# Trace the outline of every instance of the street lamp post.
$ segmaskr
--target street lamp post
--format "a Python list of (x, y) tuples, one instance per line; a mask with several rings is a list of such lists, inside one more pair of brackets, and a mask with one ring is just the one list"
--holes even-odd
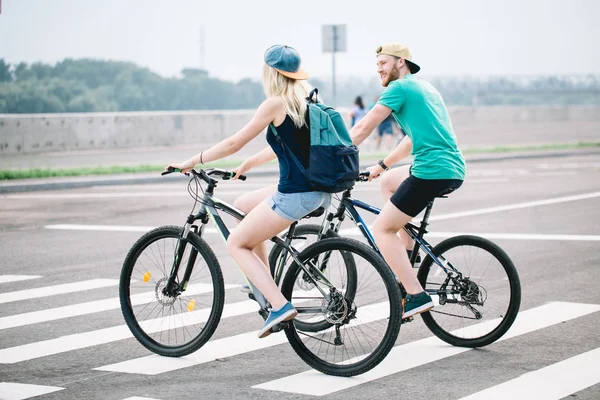
[(324, 25), (322, 30), (323, 34), (323, 53), (332, 52), (332, 94), (331, 105), (336, 106), (336, 74), (335, 56), (337, 52), (346, 52), (346, 25)]

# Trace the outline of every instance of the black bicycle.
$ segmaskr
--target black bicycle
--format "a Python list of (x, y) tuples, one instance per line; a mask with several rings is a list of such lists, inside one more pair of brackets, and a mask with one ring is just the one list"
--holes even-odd
[[(335, 238), (319, 241), (300, 252), (291, 246), (291, 240), (283, 240), (276, 236), (272, 240), (285, 251), (291, 261), (284, 278), (281, 270), (273, 276), (283, 294), (294, 306), (299, 314), (293, 322), (283, 323), (272, 329), (276, 331), (283, 329), (292, 348), (310, 366), (327, 374), (342, 376), (354, 376), (370, 370), (382, 361), (394, 345), (401, 325), (401, 295), (393, 274), (379, 255), (367, 245), (348, 238)], [(219, 214), (220, 210), (240, 220), (244, 218), (244, 213), (213, 196), (219, 180), (230, 180), (234, 173), (220, 169), (192, 170), (188, 191), (196, 202), (184, 226), (163, 226), (146, 233), (133, 246), (126, 257), (122, 269), (119, 288), (121, 307), (126, 323), (137, 340), (151, 351), (164, 356), (179, 357), (195, 352), (210, 339), (220, 320), (224, 306), (225, 287), (219, 261), (203, 237), (204, 226), (211, 220), (225, 241), (230, 234)], [(270, 306), (262, 294), (249, 282), (249, 296), (258, 303), (260, 315), (266, 320)], [(286, 237), (296, 238), (296, 222), (289, 227)], [(308, 216), (324, 215), (325, 210), (321, 208)]]
[[(427, 231), (428, 221), (433, 205), (433, 200), (427, 207), (419, 227), (409, 222), (404, 228), (415, 244), (410, 254), (410, 261), (414, 268), (422, 250), (425, 257), (418, 270), (417, 277), (423, 287), (433, 299), (435, 306), (433, 310), (421, 314), (426, 326), (438, 337), (451, 345), (465, 347), (481, 347), (491, 344), (507, 332), (518, 314), (521, 298), (521, 288), (518, 273), (509, 256), (496, 244), (484, 238), (471, 235), (462, 235), (446, 239), (433, 247), (423, 238)], [(347, 216), (354, 222), (372, 249), (380, 253), (372, 235), (356, 208), (379, 214), (380, 209), (352, 197), (350, 188), (342, 193), (336, 210), (328, 214), (321, 225), (308, 224), (297, 226), (291, 238), (289, 232), (282, 237), (299, 248), (304, 243), (313, 242), (317, 243), (324, 238), (338, 237), (341, 225)], [(269, 255), (269, 262), (272, 274), (280, 274), (287, 264), (289, 256), (285, 248), (276, 243)], [(357, 181), (367, 181), (368, 173), (361, 173)], [(406, 295), (404, 288), (400, 285), (402, 297)], [(403, 322), (413, 321), (411, 317)]]

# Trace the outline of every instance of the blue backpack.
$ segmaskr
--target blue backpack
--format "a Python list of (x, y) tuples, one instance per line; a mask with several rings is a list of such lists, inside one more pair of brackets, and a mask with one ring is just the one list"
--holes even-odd
[(304, 168), (302, 164), (282, 140), (272, 123), (271, 127), (278, 141), (304, 175), (308, 183), (314, 190), (331, 193), (341, 192), (354, 186), (359, 173), (359, 149), (353, 144), (345, 124), (340, 114), (331, 107), (318, 102), (317, 95), (319, 89), (314, 89), (306, 99), (308, 104), (307, 115), (310, 134), (310, 148), (308, 168)]

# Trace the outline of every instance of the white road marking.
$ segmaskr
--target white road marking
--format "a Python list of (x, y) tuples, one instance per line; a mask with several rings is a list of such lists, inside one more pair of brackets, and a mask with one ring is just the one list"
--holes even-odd
[(429, 220), (431, 221), (436, 220), (441, 220), (450, 219), (468, 216), (478, 215), (497, 212), (546, 205), (574, 201), (583, 200), (600, 197), (600, 192), (593, 192), (585, 194), (553, 198), (542, 200), (519, 203), (495, 207), (486, 208), (475, 210), (447, 214), (443, 215), (431, 216)]
[(600, 383), (600, 348), (587, 352), (537, 370), (526, 373), (517, 378), (489, 388), (462, 398), (459, 400), (486, 400), (525, 399), (532, 399), (559, 400), (593, 385)]
[[(10, 364), (30, 360), (74, 350), (95, 346), (133, 337), (127, 325), (120, 325), (109, 328), (64, 336), (58, 338), (36, 342), (8, 348), (0, 349), (0, 364)], [(211, 310), (207, 308), (183, 314), (180, 319), (173, 324), (165, 326), (161, 323), (162, 319), (158, 319), (141, 324), (147, 332), (152, 333), (185, 325), (186, 326), (206, 322)], [(253, 299), (241, 302), (225, 305), (222, 316), (224, 318), (256, 312), (259, 306)]]
[[(523, 208), (581, 200), (600, 197), (600, 191), (580, 195), (561, 197), (537, 201), (528, 202), (461, 212), (431, 216), (429, 220), (442, 220), (497, 212)], [(503, 239), (534, 240), (571, 240), (594, 241), (598, 240), (598, 235), (552, 235), (500, 233), (500, 234), (487, 233), (478, 235), (492, 239), (496, 238)], [(146, 232), (156, 227), (139, 226), (141, 227), (129, 226), (96, 225), (60, 224), (58, 225), (48, 225), (44, 227), (48, 229), (73, 230), (110, 231), (137, 232)], [(360, 234), (357, 228), (350, 228), (341, 230), (341, 235), (355, 235)], [(206, 228), (205, 233), (217, 233), (217, 230), (213, 228)], [(448, 233), (439, 232), (437, 237), (447, 237)], [(428, 237), (435, 237), (436, 233), (428, 233)], [(412, 221), (418, 223), (418, 221)]]
[[(181, 358), (162, 357), (157, 355), (152, 355), (96, 368), (96, 370), (120, 372), (125, 373), (154, 375), (209, 362), (226, 357), (229, 357), (286, 343), (287, 339), (283, 332), (261, 339), (257, 338), (258, 324), (257, 331), (246, 333), (209, 342), (196, 352)], [(361, 318), (353, 321), (352, 327), (384, 318), (389, 315), (389, 308), (380, 303), (361, 308)]]
[(94, 279), (85, 281), (71, 283), (24, 290), (5, 293), (0, 294), (0, 304), (49, 296), (76, 292), (118, 285), (119, 281), (114, 279)]
[(158, 399), (151, 398), (145, 397), (134, 396), (136, 397), (130, 397), (122, 400), (158, 400)]
[[(433, 238), (445, 238), (460, 235), (474, 235), (484, 237), (489, 239), (524, 240), (576, 241), (600, 241), (600, 235), (578, 235), (556, 234), (539, 234), (517, 233), (494, 233), (484, 232), (480, 233), (474, 232), (428, 232), (426, 237)], [(59, 230), (105, 231), (120, 232), (147, 232), (157, 227), (149, 226), (128, 226), (106, 225), (85, 225), (63, 224), (61, 225), (49, 225), (45, 226), (46, 229)], [(363, 236), (358, 228), (353, 228), (347, 228), (340, 230), (340, 236)], [(205, 228), (204, 233), (209, 234), (213, 234), (218, 233), (217, 229), (211, 228)]]
[[(253, 387), (255, 388), (318, 396), (322, 396), (343, 390), (403, 371), (472, 350), (468, 348), (454, 347), (446, 344), (436, 337), (431, 337), (395, 347), (377, 367), (361, 375), (349, 378), (331, 376), (312, 370), (268, 382)], [(512, 327), (499, 341), (506, 340), (589, 314), (600, 311), (600, 305), (558, 302), (553, 302), (542, 306), (520, 312)], [(480, 329), (481, 325), (477, 324), (460, 330), (463, 335), (472, 329)], [(495, 327), (494, 320), (482, 324), (491, 324)]]
[[(540, 240), (573, 241), (600, 241), (600, 235), (575, 235), (553, 234), (539, 234), (513, 233), (463, 232), (428, 232), (426, 235), (427, 238), (447, 238), (462, 235), (471, 235), (480, 236), (488, 239), (515, 240)], [(340, 230), (339, 234), (342, 236), (362, 236), (361, 231), (357, 228), (348, 228)]]
[[(84, 315), (121, 308), (120, 307), (120, 301), (118, 297), (113, 298), (83, 303), (20, 314), (0, 318), (0, 330), (33, 324)], [(189, 296), (212, 292), (213, 288), (212, 284), (194, 284), (187, 287), (185, 294)], [(153, 292), (141, 293), (131, 297), (132, 305), (138, 305), (150, 303), (156, 300)], [(229, 289), (239, 287), (239, 285), (234, 285), (226, 284), (224, 289)]]
[[(45, 200), (92, 199), (136, 198), (143, 197), (145, 198), (156, 197), (188, 197), (190, 196), (186, 190), (178, 190), (176, 191), (144, 192), (119, 192), (91, 193), (87, 192), (83, 193), (64, 193), (42, 194), (18, 194), (0, 195), (0, 199), (13, 200), (36, 200), (41, 199)], [(221, 197), (245, 194), (252, 190), (219, 190), (217, 194)]]
[[(70, 224), (57, 224), (55, 225), (46, 225), (44, 228), (54, 230), (70, 230), (93, 231), (127, 232), (148, 232), (158, 227), (156, 226), (131, 226), (109, 225), (92, 225)], [(204, 233), (217, 233), (217, 230), (214, 228), (205, 228)]]
[(52, 393), (57, 391), (64, 390), (64, 388), (60, 387), (27, 384), (7, 382), (0, 382), (0, 399), (5, 400), (23, 400), (42, 395)]
[(0, 275), (0, 283), (5, 283), (21, 281), (40, 278), (42, 276), (36, 275)]

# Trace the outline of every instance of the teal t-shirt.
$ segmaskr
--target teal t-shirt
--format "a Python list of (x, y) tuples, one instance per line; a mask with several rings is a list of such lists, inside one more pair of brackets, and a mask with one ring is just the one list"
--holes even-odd
[(412, 141), (413, 145), (411, 154), (415, 157), (411, 168), (411, 174), (420, 179), (464, 179), (466, 167), (464, 158), (457, 145), (450, 118), (440, 93), (428, 82), (416, 79), (413, 75), (409, 74), (403, 78), (391, 82), (380, 97), (378, 103), (391, 109), (394, 117), (403, 130)]

